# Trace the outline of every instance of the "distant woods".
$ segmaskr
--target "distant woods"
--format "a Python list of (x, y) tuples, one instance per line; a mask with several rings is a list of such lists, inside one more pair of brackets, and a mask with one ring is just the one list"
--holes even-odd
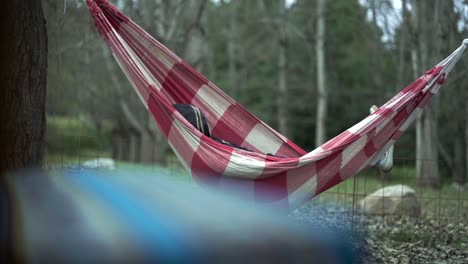
[[(364, 0), (301, 0), (293, 1), (277, 0), (231, 1), (225, 0), (175, 1), (146, 1), (121, 0), (113, 2), (143, 28), (195, 67), (221, 88), (262, 119), (309, 151), (364, 118), (373, 104), (380, 105), (444, 57), (468, 36), (468, 22), (467, 5), (465, 1), (425, 0)], [(110, 147), (115, 158), (136, 162), (164, 162), (169, 148), (148, 114), (97, 33), (83, 1), (68, 0), (66, 10), (63, 1), (42, 0), (48, 24), (49, 54), (47, 115), (78, 118), (95, 126), (98, 132), (107, 127), (111, 130), (112, 142)], [(424, 185), (436, 186), (445, 179), (464, 182), (468, 169), (468, 109), (465, 102), (468, 97), (467, 59), (462, 59), (437, 98), (396, 146), (396, 156), (417, 166), (419, 182)]]

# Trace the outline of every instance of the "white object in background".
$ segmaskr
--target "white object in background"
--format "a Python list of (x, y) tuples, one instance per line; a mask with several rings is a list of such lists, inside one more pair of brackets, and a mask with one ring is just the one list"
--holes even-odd
[(398, 185), (388, 186), (378, 190), (371, 194), (370, 194), (359, 203), (361, 210), (368, 214), (377, 215), (400, 215), (419, 216), (421, 213), (421, 206), (416, 194), (415, 190), (405, 185)]
[(109, 158), (98, 158), (96, 159), (90, 160), (83, 162), (83, 167), (93, 169), (100, 169), (115, 170), (116, 167), (115, 162), (113, 159)]

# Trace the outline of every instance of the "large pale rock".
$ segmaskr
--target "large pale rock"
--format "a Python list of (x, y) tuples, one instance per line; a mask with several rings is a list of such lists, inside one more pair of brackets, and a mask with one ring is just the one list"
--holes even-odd
[(359, 206), (365, 213), (377, 215), (400, 215), (419, 216), (421, 212), (421, 206), (415, 191), (410, 187), (403, 185), (393, 185), (382, 188), (367, 196), (367, 197), (360, 201)]
[(452, 189), (458, 192), (462, 192), (466, 190), (468, 187), (468, 183), (464, 184), (465, 185), (455, 182), (453, 182), (451, 186)]
[(113, 159), (109, 158), (100, 158), (96, 159), (90, 160), (83, 162), (82, 166), (86, 168), (97, 169), (101, 169), (114, 170), (116, 167), (115, 162)]

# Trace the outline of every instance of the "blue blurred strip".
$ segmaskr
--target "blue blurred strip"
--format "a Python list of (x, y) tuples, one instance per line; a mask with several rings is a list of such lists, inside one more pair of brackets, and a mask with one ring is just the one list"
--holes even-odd
[(190, 255), (186, 246), (187, 236), (180, 233), (177, 229), (177, 224), (174, 220), (164, 216), (165, 212), (157, 210), (157, 204), (151, 204), (152, 208), (143, 207), (144, 202), (135, 198), (136, 196), (129, 194), (125, 187), (119, 186), (112, 182), (112, 178), (107, 175), (103, 175), (96, 171), (84, 170), (73, 170), (68, 172), (67, 178), (88, 190), (90, 194), (104, 201), (115, 214), (115, 220), (121, 222), (129, 229), (129, 233), (135, 236), (135, 241), (139, 247), (152, 258), (182, 262)]

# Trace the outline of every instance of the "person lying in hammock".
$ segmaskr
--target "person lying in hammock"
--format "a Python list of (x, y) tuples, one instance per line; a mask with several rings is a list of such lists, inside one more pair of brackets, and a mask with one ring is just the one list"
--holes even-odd
[(209, 128), (206, 118), (203, 112), (199, 108), (189, 104), (174, 104), (174, 106), (178, 112), (198, 130), (206, 136), (211, 138), (216, 141), (225, 145), (231, 146), (231, 147), (248, 151), (253, 151), (246, 148), (230, 142), (226, 141), (211, 134)]
[[(248, 151), (253, 151), (246, 148), (230, 142), (226, 141), (211, 134), (209, 128), (206, 118), (204, 114), (199, 108), (189, 104), (174, 104), (175, 109), (190, 123), (198, 130), (203, 134), (207, 136), (220, 143), (236, 148)], [(375, 167), (387, 174), (392, 168), (393, 166), (393, 145), (392, 145), (381, 160), (376, 163)], [(370, 114), (374, 113), (378, 108), (375, 104), (370, 109)], [(277, 156), (270, 153), (266, 154), (270, 156), (280, 157), (282, 156)]]

